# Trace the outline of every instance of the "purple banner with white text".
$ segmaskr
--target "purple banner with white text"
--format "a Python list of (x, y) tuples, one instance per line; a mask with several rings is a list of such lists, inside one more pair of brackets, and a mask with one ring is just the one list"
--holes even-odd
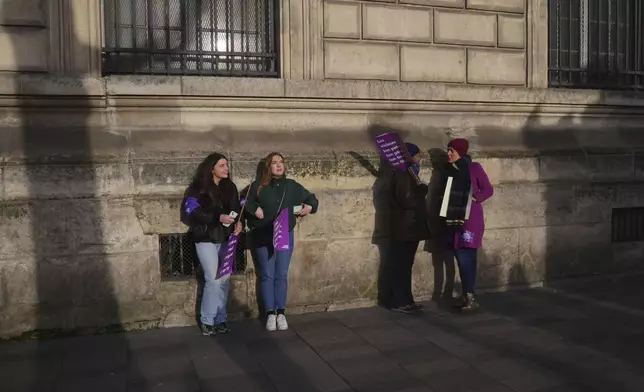
[(226, 243), (222, 245), (219, 255), (219, 261), (217, 270), (216, 279), (219, 279), (224, 276), (232, 274), (234, 267), (236, 253), (239, 237), (233, 234), (231, 234)]
[(399, 135), (394, 132), (393, 132), (380, 135), (376, 137), (376, 145), (380, 153), (392, 166), (401, 170), (406, 170), (411, 165), (408, 162), (406, 148)]
[(290, 250), (289, 225), (289, 209), (285, 207), (280, 213), (273, 223), (273, 243), (275, 251), (285, 251)]

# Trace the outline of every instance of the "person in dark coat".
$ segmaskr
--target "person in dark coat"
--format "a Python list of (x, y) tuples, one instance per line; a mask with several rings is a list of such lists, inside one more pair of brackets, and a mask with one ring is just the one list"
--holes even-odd
[[(429, 188), (425, 183), (418, 184), (412, 174), (408, 171), (393, 169), (391, 177), (389, 203), (390, 230), (389, 234), (390, 242), (389, 250), (392, 269), (390, 309), (397, 312), (406, 313), (413, 313), (421, 307), (415, 303), (412, 293), (412, 269), (417, 249), (420, 241), (428, 239), (430, 235), (427, 223), (426, 204), (425, 199)], [(415, 144), (405, 143), (414, 164), (410, 169), (418, 176), (420, 168), (420, 149)]]

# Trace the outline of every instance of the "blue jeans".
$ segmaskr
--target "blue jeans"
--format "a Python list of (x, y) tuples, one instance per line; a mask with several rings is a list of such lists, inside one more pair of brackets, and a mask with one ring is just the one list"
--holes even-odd
[(219, 279), (215, 279), (219, 261), (219, 251), (222, 244), (206, 243), (196, 243), (196, 249), (198, 258), (204, 271), (205, 281), (201, 306), (201, 323), (207, 325), (215, 325), (226, 321), (227, 317), (226, 308), (229, 286), (230, 275), (223, 276)]
[(459, 268), (459, 272), (463, 288), (463, 294), (474, 293), (477, 273), (477, 253), (478, 249), (472, 248), (460, 248), (455, 250), (455, 255)]
[(256, 255), (261, 277), (260, 286), (261, 295), (264, 306), (264, 310), (268, 312), (286, 308), (286, 303), (288, 283), (287, 284), (288, 271), (294, 246), (294, 233), (290, 231), (289, 235), (291, 247), (289, 251), (275, 251), (272, 245), (262, 246), (256, 248)]

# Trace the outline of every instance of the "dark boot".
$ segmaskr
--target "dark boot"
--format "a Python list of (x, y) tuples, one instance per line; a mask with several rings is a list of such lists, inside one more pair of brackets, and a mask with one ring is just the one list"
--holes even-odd
[(466, 311), (470, 311), (475, 310), (479, 308), (479, 303), (477, 302), (473, 293), (467, 293), (466, 297), (466, 304), (461, 309)]
[(466, 296), (467, 295), (463, 294), (455, 300), (453, 304), (453, 307), (458, 308), (460, 308), (459, 309), (464, 307), (467, 305), (467, 301)]

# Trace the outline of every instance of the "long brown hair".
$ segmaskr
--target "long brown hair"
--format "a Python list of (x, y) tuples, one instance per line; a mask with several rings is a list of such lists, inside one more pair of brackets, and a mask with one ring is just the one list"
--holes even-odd
[[(272, 161), (275, 156), (279, 156), (283, 161), (284, 159), (283, 155), (277, 152), (273, 152), (268, 154), (264, 161), (263, 165), (264, 165), (262, 174), (259, 180), (259, 184), (257, 188), (257, 194), (258, 196), (261, 190), (269, 185), (271, 181), (273, 176), (271, 172), (271, 167)], [(286, 175), (286, 165), (284, 162), (284, 175)]]
[(223, 154), (217, 153), (212, 153), (205, 158), (197, 168), (193, 178), (187, 190), (194, 193), (204, 195), (209, 199), (210, 203), (217, 203), (219, 200), (226, 208), (230, 208), (229, 204), (233, 197), (236, 191), (236, 187), (230, 176), (221, 180), (218, 186), (214, 184), (212, 171), (215, 165), (222, 159), (228, 160)]

